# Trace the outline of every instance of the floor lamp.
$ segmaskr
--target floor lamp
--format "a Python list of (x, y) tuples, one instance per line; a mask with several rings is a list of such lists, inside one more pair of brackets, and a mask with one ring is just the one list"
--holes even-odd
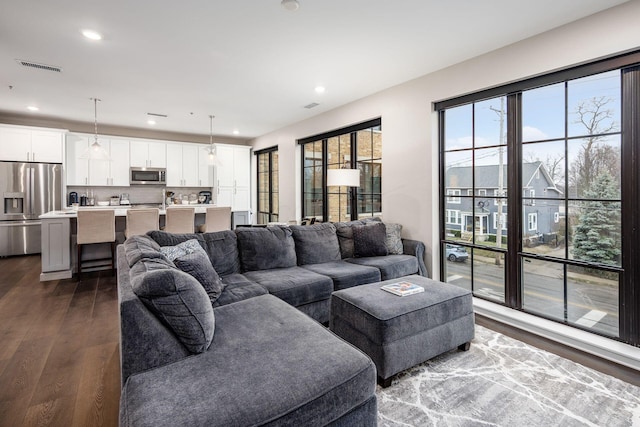
[[(344, 186), (348, 187), (349, 201), (351, 208), (351, 212), (357, 212), (357, 206), (355, 200), (355, 193), (353, 190), (354, 187), (360, 187), (360, 169), (327, 169), (327, 186)], [(339, 221), (343, 221), (341, 217)]]

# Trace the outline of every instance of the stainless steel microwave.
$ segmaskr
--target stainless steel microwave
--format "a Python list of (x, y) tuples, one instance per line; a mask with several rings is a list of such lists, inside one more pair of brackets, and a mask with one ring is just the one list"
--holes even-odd
[(130, 184), (159, 184), (163, 185), (166, 184), (166, 168), (152, 168), (130, 167)]

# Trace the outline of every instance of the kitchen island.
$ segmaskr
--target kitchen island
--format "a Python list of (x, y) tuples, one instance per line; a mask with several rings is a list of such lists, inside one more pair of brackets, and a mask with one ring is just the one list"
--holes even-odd
[[(54, 210), (38, 216), (42, 222), (41, 235), (42, 254), (41, 256), (42, 270), (39, 281), (44, 281), (71, 278), (76, 270), (76, 257), (77, 209)], [(126, 218), (127, 210), (135, 207), (123, 206), (110, 206), (100, 207), (82, 207), (78, 209), (115, 209), (116, 225), (116, 241), (121, 244), (125, 240), (124, 231), (126, 227)], [(191, 204), (187, 205), (175, 205), (171, 208), (186, 208), (191, 207), (195, 208), (195, 228), (205, 223), (206, 208), (214, 205)], [(108, 247), (103, 248), (98, 245), (87, 248), (87, 260), (109, 257)], [(160, 207), (160, 228), (164, 225), (166, 210)]]

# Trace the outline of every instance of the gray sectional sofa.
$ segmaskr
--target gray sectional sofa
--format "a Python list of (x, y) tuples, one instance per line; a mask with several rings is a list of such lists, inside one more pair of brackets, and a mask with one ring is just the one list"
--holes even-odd
[(121, 361), (122, 387), (120, 421), (121, 426), (218, 425), (376, 425), (375, 367), (369, 357), (319, 324), (329, 322), (330, 294), (335, 290), (415, 274), (427, 275), (423, 259), (425, 246), (419, 241), (400, 240), (398, 226), (377, 221), (355, 221), (348, 223), (245, 228), (214, 233), (174, 234), (157, 231), (131, 238), (118, 248), (118, 286), (121, 326)]

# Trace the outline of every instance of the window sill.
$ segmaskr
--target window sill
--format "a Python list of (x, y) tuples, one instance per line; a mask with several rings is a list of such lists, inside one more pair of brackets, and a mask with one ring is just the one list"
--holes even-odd
[(474, 298), (474, 309), (476, 313), (485, 317), (551, 340), (619, 364), (640, 371), (640, 348), (636, 347), (555, 322), (505, 307), (479, 298)]

